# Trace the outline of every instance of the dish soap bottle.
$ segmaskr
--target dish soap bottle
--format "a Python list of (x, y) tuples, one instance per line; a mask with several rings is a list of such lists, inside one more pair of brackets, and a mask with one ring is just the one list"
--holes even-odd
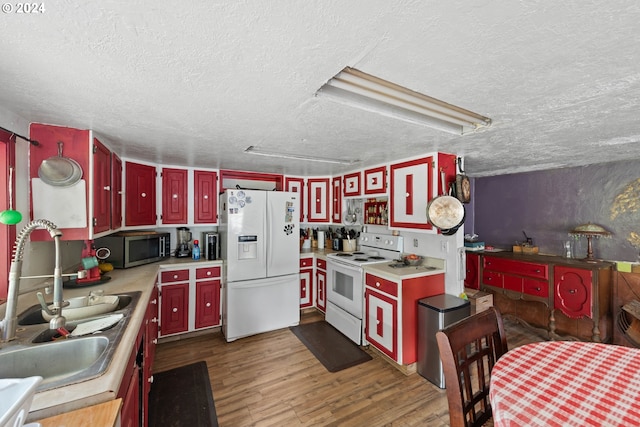
[(198, 240), (194, 240), (193, 244), (192, 253), (192, 259), (195, 260), (199, 260), (200, 258), (200, 253), (199, 242)]

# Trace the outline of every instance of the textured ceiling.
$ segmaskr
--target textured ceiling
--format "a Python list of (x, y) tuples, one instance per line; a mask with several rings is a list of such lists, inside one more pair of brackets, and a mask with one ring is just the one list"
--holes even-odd
[[(357, 168), (437, 150), (465, 155), (465, 170), (474, 177), (640, 158), (640, 4), (636, 1), (457, 1), (395, 0), (307, 1), (206, 1), (188, 2), (147, 0), (83, 2), (46, 0), (44, 14), (4, 13), (0, 20), (0, 106), (30, 121), (93, 129), (125, 157), (177, 165), (265, 171), (298, 175), (336, 174), (354, 168), (313, 162), (263, 158), (242, 153), (250, 145), (276, 150), (361, 160)], [(459, 137), (313, 97), (316, 89), (347, 65), (493, 118), (493, 127), (480, 133)]]

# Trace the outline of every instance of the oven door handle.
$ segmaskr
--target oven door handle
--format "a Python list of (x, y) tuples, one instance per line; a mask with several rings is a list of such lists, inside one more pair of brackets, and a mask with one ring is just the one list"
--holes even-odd
[(340, 260), (335, 260), (332, 258), (327, 258), (328, 266), (329, 267), (332, 265), (341, 268), (347, 269), (356, 273), (360, 273), (363, 269), (361, 267), (339, 261)]

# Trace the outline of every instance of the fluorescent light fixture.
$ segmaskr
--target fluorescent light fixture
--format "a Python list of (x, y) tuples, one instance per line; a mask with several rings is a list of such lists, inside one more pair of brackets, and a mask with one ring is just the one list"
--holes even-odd
[(405, 121), (424, 125), (451, 133), (462, 135), (469, 132), (473, 132), (491, 125), (491, 119), (461, 108), (365, 73), (353, 68), (346, 67), (317, 91), (315, 96), (321, 96), (340, 103)]
[(308, 161), (351, 165), (360, 162), (360, 160), (350, 160), (331, 158), (318, 157), (301, 154), (289, 153), (264, 149), (253, 146), (250, 146), (244, 150), (245, 153), (270, 157)]

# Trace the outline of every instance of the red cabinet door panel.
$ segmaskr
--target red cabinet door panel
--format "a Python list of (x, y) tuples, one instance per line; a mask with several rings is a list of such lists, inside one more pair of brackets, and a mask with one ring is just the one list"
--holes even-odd
[(285, 185), (286, 191), (294, 192), (299, 193), (300, 197), (299, 196), (300, 204), (300, 222), (304, 222), (304, 203), (305, 199), (304, 186), (304, 178), (299, 178), (287, 177), (285, 181)]
[(196, 170), (194, 173), (194, 223), (217, 223), (217, 173), (213, 171), (200, 171)]
[(111, 166), (111, 229), (119, 229), (122, 225), (122, 190), (123, 186), (122, 179), (122, 160), (114, 153), (112, 153)]
[(188, 316), (189, 284), (182, 284), (163, 286), (161, 290), (161, 331), (163, 335), (184, 332), (188, 330)]
[(98, 233), (108, 231), (111, 226), (111, 153), (98, 139), (94, 138), (94, 156), (93, 160), (94, 164), (93, 175), (93, 229), (94, 233)]
[(126, 176), (125, 181), (125, 225), (129, 226), (148, 225), (155, 225), (156, 221), (156, 170), (154, 166), (147, 165), (130, 162), (125, 162), (125, 170)]
[(364, 194), (367, 195), (378, 194), (382, 194), (386, 193), (386, 166), (376, 168), (368, 169), (364, 171)]
[(592, 305), (592, 270), (587, 270), (561, 266), (554, 266), (555, 287), (554, 308), (561, 310), (566, 316), (574, 318), (586, 317), (593, 318)]
[(332, 223), (342, 223), (342, 188), (341, 177), (334, 177), (332, 181)]
[(196, 282), (196, 304), (195, 327), (200, 328), (213, 326), (219, 324), (220, 316), (220, 280), (207, 280), (207, 281)]
[(344, 196), (359, 196), (361, 193), (361, 172), (354, 172), (356, 173), (344, 174), (344, 188), (343, 192)]
[(162, 173), (162, 223), (167, 224), (187, 224), (187, 170), (179, 169), (163, 168)]

